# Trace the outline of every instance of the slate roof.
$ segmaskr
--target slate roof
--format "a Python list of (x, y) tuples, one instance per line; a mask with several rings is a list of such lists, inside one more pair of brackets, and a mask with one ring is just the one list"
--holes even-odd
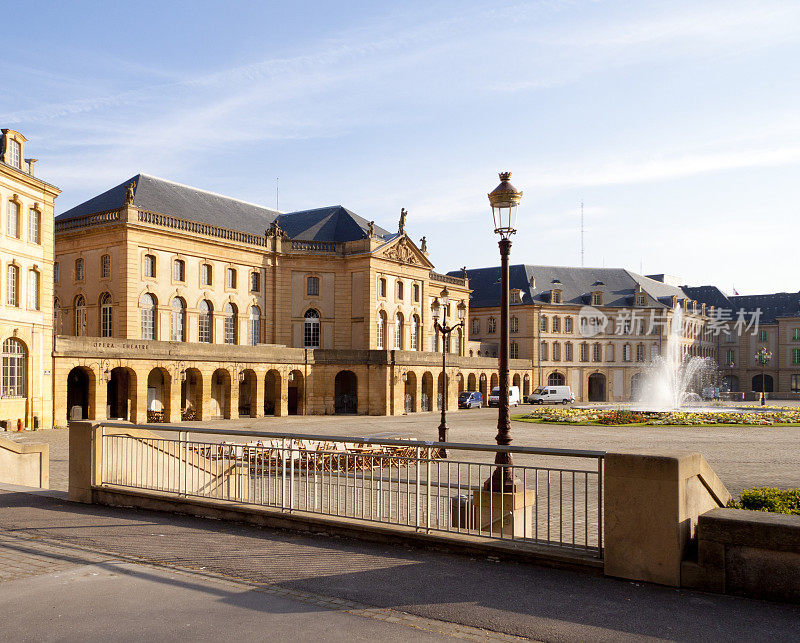
[(705, 303), (708, 307), (713, 306), (720, 309), (733, 309), (733, 305), (729, 298), (717, 287), (712, 285), (698, 286), (687, 286), (685, 285), (680, 287), (690, 298), (701, 303)]
[[(127, 185), (133, 180), (136, 184), (133, 203), (136, 207), (188, 220), (263, 236), (273, 221), (277, 219), (282, 229), (292, 238), (300, 240), (341, 242), (361, 239), (367, 237), (368, 221), (340, 205), (288, 213), (281, 213), (272, 209), (141, 173), (112, 188), (58, 215), (55, 220), (63, 221), (99, 212), (120, 208), (124, 205)], [(391, 235), (389, 231), (375, 225), (375, 234), (387, 240)]]
[(728, 297), (733, 305), (732, 308), (735, 312), (742, 308), (750, 312), (761, 309), (760, 323), (775, 323), (779, 317), (800, 317), (800, 293), (778, 293), (759, 295), (735, 296)]
[(139, 208), (202, 223), (264, 236), (266, 230), (279, 213), (272, 209), (145, 174), (139, 174), (57, 216), (56, 221), (67, 220), (89, 214), (122, 207), (125, 201), (126, 187), (133, 180), (136, 184), (133, 204)]
[[(277, 219), (280, 226), (293, 239), (309, 241), (326, 241), (343, 242), (366, 238), (369, 221), (340, 205), (326, 207), (281, 214)], [(383, 238), (388, 238), (391, 233), (376, 225), (374, 229), (375, 234)]]
[[(522, 303), (549, 303), (551, 290), (559, 288), (562, 292), (562, 304), (589, 305), (591, 292), (601, 290), (604, 294), (604, 306), (619, 307), (633, 307), (637, 284), (641, 284), (649, 306), (671, 307), (673, 295), (682, 300), (688, 297), (681, 289), (632, 272), (626, 269), (610, 268), (586, 268), (559, 266), (543, 266), (523, 264), (510, 265), (510, 288), (522, 290)], [(475, 308), (500, 306), (500, 267), (476, 269), (468, 269), (469, 285), (473, 291), (470, 306)], [(461, 276), (461, 271), (451, 271), (448, 275)], [(535, 286), (530, 284), (533, 277)]]

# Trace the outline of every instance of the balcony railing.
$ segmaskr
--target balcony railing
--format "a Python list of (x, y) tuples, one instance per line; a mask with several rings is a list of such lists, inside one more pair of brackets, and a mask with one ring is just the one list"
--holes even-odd
[(151, 211), (139, 210), (138, 217), (139, 222), (210, 236), (247, 244), (261, 246), (266, 246), (267, 240), (266, 236), (259, 235), (233, 230), (212, 225), (187, 220)]
[(120, 209), (112, 210), (95, 213), (74, 218), (55, 222), (55, 231), (65, 231), (118, 221), (120, 217)]
[[(158, 426), (156, 434), (142, 427), (116, 426), (102, 426), (98, 429), (100, 486), (162, 493), (188, 499), (195, 498), (259, 506), (283, 511), (343, 518), (454, 536), (470, 536), (552, 548), (601, 558), (603, 546), (602, 504), (604, 452), (430, 442), (396, 439), (377, 439), (197, 428), (188, 433), (186, 427)], [(511, 473), (525, 491), (513, 495), (486, 492), (482, 486), (494, 471), (498, 450), (515, 454)], [(447, 458), (443, 458), (440, 450), (446, 446)]]
[(296, 252), (323, 253), (333, 253), (337, 252), (337, 245), (335, 242), (313, 241), (306, 241), (299, 240), (291, 242), (291, 250)]

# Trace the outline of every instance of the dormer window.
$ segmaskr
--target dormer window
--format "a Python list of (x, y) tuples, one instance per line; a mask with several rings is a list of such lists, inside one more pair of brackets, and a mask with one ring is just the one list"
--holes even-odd
[(518, 289), (511, 289), (510, 292), (510, 299), (511, 303), (521, 303), (522, 297), (522, 291)]
[(638, 307), (642, 307), (646, 305), (646, 297), (647, 296), (642, 293), (640, 293), (636, 295), (635, 301), (635, 305)]
[(603, 291), (595, 291), (591, 293), (591, 304), (594, 306), (603, 306)]
[(553, 289), (551, 292), (550, 303), (557, 304), (562, 303), (562, 291), (559, 289)]

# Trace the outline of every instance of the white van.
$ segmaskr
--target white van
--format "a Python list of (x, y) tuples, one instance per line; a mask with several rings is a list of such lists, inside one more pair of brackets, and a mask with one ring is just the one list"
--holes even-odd
[(534, 389), (527, 400), (531, 404), (558, 403), (565, 404), (574, 402), (575, 398), (569, 386), (547, 386)]
[[(509, 405), (519, 406), (521, 400), (518, 386), (509, 386)], [(499, 393), (500, 391), (499, 387), (493, 387), (488, 397), (487, 402), (490, 407), (494, 406), (495, 407), (499, 405)]]

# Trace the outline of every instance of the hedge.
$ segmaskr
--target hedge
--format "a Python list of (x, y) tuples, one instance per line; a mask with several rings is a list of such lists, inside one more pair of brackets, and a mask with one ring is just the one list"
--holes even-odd
[(738, 500), (729, 502), (729, 506), (733, 508), (796, 515), (800, 515), (800, 488), (788, 489), (782, 489), (771, 487), (760, 487), (742, 491)]

